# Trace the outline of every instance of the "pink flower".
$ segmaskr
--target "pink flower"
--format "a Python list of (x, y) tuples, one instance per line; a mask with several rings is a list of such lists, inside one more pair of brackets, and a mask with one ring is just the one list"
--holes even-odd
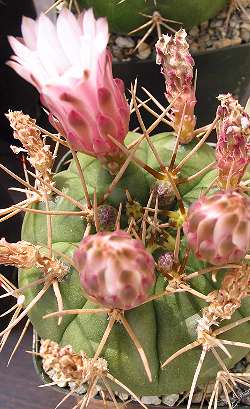
[(174, 36), (164, 35), (160, 38), (156, 44), (156, 50), (157, 54), (156, 63), (162, 66), (162, 72), (165, 78), (166, 86), (166, 98), (170, 103), (175, 100), (172, 109), (173, 123), (173, 127), (177, 133), (179, 129), (184, 108), (186, 103), (184, 120), (180, 137), (180, 142), (184, 144), (190, 142), (193, 138), (193, 133), (196, 123), (196, 118), (194, 114), (194, 110), (196, 103), (195, 91), (193, 84), (193, 71), (194, 61), (189, 51), (189, 46), (186, 40), (187, 34), (184, 29), (180, 29)]
[(215, 265), (219, 265), (238, 262), (244, 258), (249, 248), (250, 242), (250, 198), (237, 192), (225, 192), (221, 191), (209, 197), (202, 197), (192, 204), (189, 209), (187, 218), (183, 227), (185, 235), (191, 248), (193, 249), (197, 258), (207, 261)]
[(132, 239), (128, 233), (121, 231), (114, 232), (100, 232), (94, 235), (91, 235), (83, 239), (79, 247), (74, 254), (74, 261), (79, 272), (82, 286), (86, 293), (94, 302), (108, 307), (129, 310), (143, 303), (147, 298), (155, 280), (154, 267), (154, 258), (148, 253), (140, 240)]
[(249, 163), (248, 140), (250, 133), (250, 120), (249, 116), (235, 98), (230, 93), (225, 95), (220, 95), (218, 98), (221, 104), (218, 108), (217, 113), (219, 119), (217, 127), (217, 136), (218, 140), (216, 148), (216, 156), (220, 182), (223, 188), (226, 187), (229, 175), (231, 173), (230, 186), (236, 187), (239, 183), (244, 174), (246, 167)]
[(122, 144), (128, 131), (129, 117), (129, 107), (125, 98), (123, 82), (112, 77), (112, 63), (111, 56), (106, 48), (109, 38), (107, 21), (103, 17), (95, 20), (92, 9), (87, 10), (77, 18), (67, 9), (63, 9), (58, 18), (55, 27), (46, 15), (41, 14), (37, 21), (23, 16), (22, 29), (23, 38), (8, 37), (15, 54), (8, 63), (19, 75), (35, 86), (40, 93), (42, 103), (49, 109), (54, 126), (59, 130), (63, 132), (72, 145), (74, 149), (100, 158), (115, 157), (119, 152), (119, 148), (106, 136), (109, 134)]

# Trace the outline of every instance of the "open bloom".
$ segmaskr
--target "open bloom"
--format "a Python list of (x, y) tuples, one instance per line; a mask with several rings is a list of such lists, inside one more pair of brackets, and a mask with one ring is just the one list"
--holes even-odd
[(249, 197), (236, 192), (225, 192), (221, 191), (209, 197), (202, 197), (192, 204), (189, 209), (187, 219), (184, 225), (184, 232), (190, 246), (194, 249), (196, 257), (216, 265), (238, 262), (244, 258), (248, 250), (250, 242), (250, 201)]
[(184, 29), (180, 29), (174, 36), (162, 35), (156, 44), (156, 50), (157, 54), (156, 63), (162, 66), (162, 72), (165, 78), (166, 86), (166, 97), (169, 102), (173, 102), (172, 110), (173, 122), (173, 127), (177, 133), (180, 127), (182, 115), (185, 107), (185, 113), (179, 142), (184, 144), (190, 142), (193, 137), (193, 133), (196, 123), (196, 118), (194, 114), (194, 110), (196, 103), (195, 91), (193, 84), (193, 71), (194, 61), (189, 51), (189, 46), (186, 40), (187, 34)]
[(216, 149), (217, 166), (219, 171), (219, 179), (223, 188), (225, 188), (227, 184), (229, 176), (230, 174), (230, 186), (236, 187), (239, 183), (249, 162), (248, 139), (250, 135), (250, 120), (249, 116), (235, 98), (230, 93), (225, 95), (220, 95), (218, 98), (221, 104), (218, 108), (217, 113), (219, 120), (217, 126), (217, 137), (218, 139)]
[(74, 261), (79, 272), (82, 286), (88, 296), (95, 302), (107, 307), (127, 310), (136, 307), (146, 300), (155, 280), (154, 269), (154, 258), (148, 253), (140, 240), (132, 239), (128, 233), (121, 231), (114, 232), (100, 232), (94, 235), (91, 235), (83, 239), (79, 247), (74, 254)]
[(110, 54), (106, 48), (108, 40), (108, 25), (106, 19), (102, 18), (95, 20), (92, 9), (87, 10), (77, 18), (68, 9), (63, 9), (58, 17), (56, 27), (45, 14), (41, 14), (37, 21), (24, 17), (22, 23), (22, 38), (8, 37), (15, 54), (8, 63), (19, 75), (35, 86), (40, 93), (42, 103), (49, 109), (54, 126), (65, 135), (75, 150), (81, 151), (99, 158), (115, 157), (119, 152), (119, 148), (106, 136), (109, 134), (122, 144), (128, 131), (129, 115), (129, 107), (125, 98), (123, 82), (112, 77), (112, 63)]

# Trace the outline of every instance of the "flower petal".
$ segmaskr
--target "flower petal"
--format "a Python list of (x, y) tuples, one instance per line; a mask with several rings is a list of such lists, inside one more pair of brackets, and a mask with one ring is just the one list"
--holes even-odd
[(36, 49), (37, 39), (37, 27), (36, 22), (32, 19), (28, 17), (23, 16), (22, 20), (21, 29), (24, 41), (27, 47), (34, 51)]
[(72, 65), (77, 65), (80, 71), (81, 66), (80, 51), (80, 43), (81, 31), (78, 22), (74, 16), (69, 10), (65, 8), (59, 15), (57, 22), (57, 28), (58, 38), (63, 49), (68, 59)]
[(58, 40), (56, 30), (53, 24), (49, 18), (43, 14), (41, 14), (38, 20), (38, 28), (37, 49), (39, 57), (43, 66), (46, 70), (49, 78), (54, 79), (58, 78), (69, 66), (69, 62), (66, 57), (64, 53)]

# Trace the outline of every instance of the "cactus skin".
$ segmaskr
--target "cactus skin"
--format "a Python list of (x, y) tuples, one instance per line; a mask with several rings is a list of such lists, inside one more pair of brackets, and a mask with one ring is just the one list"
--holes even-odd
[(145, 23), (145, 17), (144, 17), (138, 13), (152, 14), (156, 9), (163, 17), (183, 22), (184, 27), (188, 28), (198, 24), (216, 15), (226, 4), (228, 0), (157, 0), (157, 8), (154, 4), (154, 0), (126, 0), (119, 5), (117, 0), (79, 0), (79, 4), (83, 8), (93, 7), (96, 15), (101, 16), (107, 16), (109, 23), (112, 32), (127, 33)]
[[(153, 381), (149, 383), (140, 362), (138, 353), (122, 326), (118, 324), (114, 326), (102, 355), (108, 362), (110, 372), (139, 395), (161, 395), (189, 390), (194, 372), (200, 353), (199, 349), (193, 350), (172, 362), (165, 370), (159, 370), (160, 363), (181, 347), (192, 341), (196, 335), (197, 320), (205, 303), (184, 293), (162, 298), (154, 302), (136, 308), (125, 313), (126, 317), (139, 339), (149, 360)], [(105, 315), (67, 316), (63, 319), (61, 326), (57, 326), (57, 319), (41, 319), (44, 315), (57, 310), (56, 301), (51, 288), (35, 306), (31, 311), (30, 316), (35, 329), (42, 338), (48, 338), (62, 345), (71, 345), (76, 352), (83, 350), (92, 357), (108, 324)], [(129, 191), (132, 197), (143, 205), (147, 202), (154, 180), (151, 176), (131, 163), (125, 175), (107, 202), (117, 208), (121, 200), (125, 203), (125, 186)], [(53, 248), (72, 257), (76, 246), (82, 239), (85, 223), (74, 217), (57, 216), (53, 218)], [(82, 308), (95, 308), (94, 304), (85, 298), (80, 285), (79, 274), (71, 268), (70, 273), (60, 284), (65, 309)], [(101, 195), (106, 190), (112, 179), (108, 171), (103, 168), (98, 161), (83, 154), (79, 154), (81, 165), (85, 170), (85, 175), (90, 193), (93, 194), (94, 186), (97, 185), (97, 194)], [(42, 215), (27, 214), (23, 226), (22, 239), (37, 243), (47, 243), (46, 224)], [(56, 185), (76, 199), (83, 201), (83, 195), (75, 165), (73, 162), (67, 171), (62, 172), (55, 176)], [(185, 177), (194, 173), (214, 160), (214, 152), (206, 143), (182, 169), (181, 176)], [(192, 183), (182, 187), (181, 194), (187, 206), (199, 197), (201, 187), (206, 188), (216, 175), (216, 171), (212, 170)], [(175, 136), (170, 134), (161, 134), (153, 137), (155, 147), (160, 151), (165, 162), (168, 163), (175, 143)], [(199, 379), (199, 384), (204, 384), (216, 374), (218, 367), (209, 353)], [(227, 339), (249, 342), (250, 336), (250, 324), (245, 324), (227, 333)], [(146, 142), (142, 144), (136, 155), (156, 169), (160, 169)], [(193, 283), (193, 288), (207, 294), (214, 290), (215, 285), (209, 277), (202, 276)], [(23, 286), (41, 277), (37, 269), (19, 271), (19, 285)], [(229, 348), (232, 355), (232, 360), (225, 359), (225, 363), (231, 367), (245, 355), (246, 350), (237, 348)], [(50, 205), (51, 209), (66, 210), (77, 210), (63, 199), (55, 199)], [(188, 272), (192, 272), (204, 267), (205, 263), (201, 262), (191, 255), (188, 264)], [(234, 320), (249, 315), (250, 303), (248, 298), (234, 316)], [(177, 163), (191, 150), (195, 144), (191, 143), (178, 150)], [(166, 282), (163, 276), (158, 276), (154, 292), (158, 293), (164, 290)], [(28, 304), (39, 291), (39, 287), (24, 291)], [(37, 208), (44, 208), (41, 203)], [(133, 139), (130, 133), (129, 142)], [(178, 373), (178, 382), (175, 381)], [(134, 139), (139, 136), (135, 134)]]

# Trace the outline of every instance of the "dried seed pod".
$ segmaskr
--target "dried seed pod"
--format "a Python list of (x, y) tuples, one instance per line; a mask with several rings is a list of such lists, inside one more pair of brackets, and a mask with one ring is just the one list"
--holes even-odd
[(20, 268), (30, 268), (36, 265), (38, 256), (38, 247), (28, 242), (24, 241), (20, 241), (16, 243), (8, 243), (3, 237), (0, 241), (0, 264), (7, 265), (11, 265)]
[[(29, 117), (29, 115), (25, 115), (22, 111), (11, 111), (5, 116), (10, 120), (10, 125), (14, 131), (14, 138), (19, 140), (22, 144), (28, 154), (28, 161), (44, 179), (47, 183), (52, 184), (52, 174), (51, 169), (53, 165), (53, 159), (52, 154), (50, 151), (50, 146), (46, 145), (42, 137), (41, 132), (36, 125), (36, 120)], [(12, 147), (13, 151), (18, 153), (20, 150), (16, 147)], [(50, 188), (48, 192), (50, 194)]]
[(154, 262), (153, 258), (145, 249), (141, 241), (132, 239), (128, 233), (121, 231), (117, 231), (110, 233), (100, 232), (83, 239), (79, 247), (74, 254), (74, 261), (79, 271), (82, 286), (87, 294), (91, 299), (100, 304), (108, 307), (129, 310), (143, 303), (147, 298), (155, 279), (154, 270)]
[(232, 262), (238, 262), (244, 258), (249, 247), (250, 237), (250, 199), (236, 192), (225, 192), (221, 191), (209, 197), (202, 197), (192, 204), (188, 212), (187, 220), (184, 225), (184, 232), (187, 238), (189, 245), (194, 249), (196, 257), (207, 261), (215, 265), (220, 265)]

